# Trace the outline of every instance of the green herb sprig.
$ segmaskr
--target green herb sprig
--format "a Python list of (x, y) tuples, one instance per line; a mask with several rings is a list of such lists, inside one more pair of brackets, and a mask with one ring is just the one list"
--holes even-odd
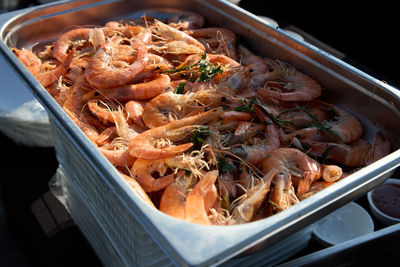
[(247, 105), (242, 99), (242, 104), (233, 108), (234, 111), (243, 112), (253, 112), (254, 110), (253, 105), (258, 104), (258, 102), (256, 98), (252, 98)]
[(206, 52), (205, 51), (202, 55), (201, 59), (199, 61), (192, 65), (188, 65), (177, 68), (170, 70), (165, 70), (161, 72), (164, 73), (174, 73), (186, 70), (189, 70), (191, 74), (192, 75), (196, 73), (199, 73), (198, 81), (203, 82), (210, 81), (215, 75), (224, 73), (220, 65), (216, 66), (212, 63), (206, 60), (207, 56)]
[(288, 109), (280, 113), (276, 116), (268, 112), (265, 108), (260, 105), (257, 106), (272, 120), (274, 124), (281, 128), (286, 124), (292, 124), (293, 126), (293, 121), (289, 120), (284, 120), (280, 119), (281, 116), (287, 113), (297, 111), (301, 111), (305, 113), (316, 122), (307, 126), (310, 127), (315, 127), (322, 131), (325, 131), (335, 136), (341, 140), (340, 136), (334, 131), (332, 130), (330, 125), (329, 125), (328, 121), (320, 121), (315, 114), (314, 114), (305, 108), (304, 107), (300, 107)]
[(231, 172), (235, 171), (236, 170), (236, 166), (228, 162), (227, 162), (225, 158), (220, 158), (218, 157), (217, 159), (218, 169), (220, 173)]
[(174, 93), (177, 94), (184, 94), (185, 89), (187, 84), (186, 82), (180, 82), (176, 88), (175, 87)]
[(195, 148), (198, 148), (202, 146), (206, 138), (211, 135), (211, 132), (206, 128), (208, 127), (198, 127), (192, 132), (191, 141), (194, 145)]

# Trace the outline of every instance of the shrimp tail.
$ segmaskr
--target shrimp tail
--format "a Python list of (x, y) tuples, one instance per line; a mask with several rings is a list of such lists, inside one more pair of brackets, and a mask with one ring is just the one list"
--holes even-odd
[(324, 165), (323, 163), (321, 170), (321, 175), (323, 180), (327, 182), (334, 182), (340, 179), (343, 173), (342, 168), (338, 167), (340, 166), (332, 165)]

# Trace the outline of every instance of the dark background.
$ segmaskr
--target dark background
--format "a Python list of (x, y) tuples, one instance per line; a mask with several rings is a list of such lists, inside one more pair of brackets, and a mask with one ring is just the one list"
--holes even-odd
[(252, 13), (269, 17), (277, 21), (280, 27), (284, 28), (288, 25), (293, 25), (346, 55), (345, 61), (360, 68), (372, 76), (386, 81), (398, 88), (400, 87), (400, 79), (398, 63), (400, 59), (399, 42), (399, 19), (400, 13), (395, 1), (318, 1), (264, 1), (242, 0), (239, 5)]

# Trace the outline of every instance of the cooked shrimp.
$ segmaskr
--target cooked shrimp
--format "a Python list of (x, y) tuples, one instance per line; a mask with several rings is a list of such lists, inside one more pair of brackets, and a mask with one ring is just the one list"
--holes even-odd
[(188, 55), (202, 53), (202, 49), (195, 45), (189, 44), (183, 41), (179, 41), (173, 40), (171, 41), (165, 42), (153, 43), (153, 45), (149, 45), (149, 51), (159, 54), (162, 54), (163, 56), (174, 55), (183, 55), (187, 56)]
[(87, 65), (90, 60), (90, 56), (85, 56), (83, 57), (74, 57), (71, 62), (69, 68), (69, 69), (66, 74), (62, 76), (65, 81), (70, 84), (72, 84), (76, 83), (79, 77), (84, 71), (86, 69)]
[(233, 91), (233, 94), (240, 94), (244, 88), (248, 85), (250, 77), (250, 68), (249, 68), (241, 66), (239, 67), (234, 68), (230, 69), (227, 73), (225, 70), (223, 77), (218, 80), (218, 86), (224, 88), (224, 87), (229, 89), (229, 90)]
[(156, 143), (166, 139), (173, 142), (184, 139), (189, 133), (193, 131), (193, 127), (199, 125), (209, 122), (218, 118), (222, 114), (222, 109), (217, 108), (194, 116), (171, 122), (169, 124), (151, 129), (144, 132), (132, 139), (129, 144), (129, 150), (132, 156), (139, 158), (150, 159), (159, 159), (173, 156), (183, 152), (190, 148), (194, 144), (190, 143), (187, 143), (175, 146), (171, 146), (168, 141), (162, 148), (156, 147)]
[(158, 95), (147, 103), (144, 108), (143, 116), (143, 120), (147, 127), (152, 128), (161, 126), (167, 124), (172, 121), (183, 118), (184, 116), (184, 111), (177, 106), (182, 99), (183, 95), (179, 94), (176, 94), (172, 92), (169, 92)]
[(225, 55), (219, 54), (207, 54), (206, 60), (221, 70), (223, 72), (217, 73), (216, 73), (212, 80), (214, 84), (218, 84), (220, 88), (220, 86), (228, 86), (229, 88), (228, 84), (231, 79), (230, 77), (232, 77), (237, 70), (237, 69), (241, 67), (240, 63), (233, 59)]
[(98, 28), (94, 28), (90, 30), (89, 33), (88, 39), (94, 49), (94, 51), (96, 51), (101, 47), (103, 46), (106, 41), (106, 37), (104, 33), (105, 32)]
[(128, 114), (130, 119), (136, 124), (143, 128), (147, 128), (146, 127), (143, 122), (142, 119), (145, 104), (143, 101), (139, 101), (131, 100), (125, 103), (125, 110), (126, 110)]
[(193, 93), (189, 92), (185, 94), (177, 94), (170, 91), (159, 95), (150, 100), (144, 107), (143, 120), (147, 127), (152, 128), (164, 125), (172, 121), (186, 117), (200, 106), (211, 108), (216, 106), (221, 103), (221, 98), (224, 96), (214, 90), (205, 90), (207, 89)]
[(389, 154), (390, 152), (390, 142), (388, 138), (381, 132), (378, 132), (375, 136), (373, 144), (371, 149), (369, 155), (366, 160), (366, 165), (367, 165), (376, 161)]
[[(237, 188), (235, 174), (232, 172), (225, 172), (220, 174), (219, 183), (219, 185), (221, 192), (220, 194), (223, 199), (227, 197), (232, 198), (236, 198), (237, 196)], [(226, 162), (230, 163), (228, 160)]]
[(280, 172), (290, 175), (292, 183), (297, 189), (296, 196), (300, 196), (306, 192), (309, 188), (312, 182), (318, 180), (321, 176), (321, 172), (319, 164), (314, 160), (309, 157), (304, 153), (299, 150), (292, 148), (278, 148), (270, 153), (270, 155), (263, 160), (262, 165), (263, 172), (265, 173), (272, 169), (276, 169)]
[(352, 115), (346, 111), (332, 104), (319, 100), (317, 101), (322, 109), (327, 113), (331, 113), (331, 116), (326, 118), (326, 120), (318, 124), (318, 127), (313, 127), (305, 128), (295, 131), (286, 136), (290, 139), (296, 137), (301, 140), (309, 140), (329, 142), (334, 142), (347, 143), (352, 142), (360, 138), (360, 137), (363, 132), (363, 128), (360, 122)]
[(271, 215), (282, 211), (289, 208), (293, 205), (298, 203), (299, 201), (295, 193), (294, 187), (293, 187), (290, 175), (287, 173), (279, 173), (274, 176), (273, 182), (274, 185), (270, 192), (269, 201), (268, 211)]
[(73, 55), (73, 51), (66, 55), (65, 59), (62, 63), (57, 66), (51, 63), (45, 63), (40, 60), (32, 51), (24, 49), (20, 50), (15, 48), (11, 49), (18, 58), (27, 68), (30, 72), (40, 83), (43, 87), (47, 87), (55, 82), (64, 74), (68, 71), (69, 63), (70, 65)]
[(254, 166), (258, 167), (268, 154), (270, 152), (264, 147), (266, 146), (258, 144), (252, 145), (241, 144), (237, 146), (234, 146), (231, 151), (233, 153)]
[[(197, 53), (186, 57), (185, 60), (174, 69), (168, 72), (168, 73), (172, 79), (186, 79), (191, 82), (199, 81), (201, 83), (210, 81), (212, 78), (212, 82), (219, 83), (220, 79), (227, 75), (229, 75), (229, 71), (225, 72), (235, 66), (239, 66), (240, 64), (232, 59), (226, 56), (222, 55), (214, 55), (202, 53)], [(207, 87), (211, 87), (209, 83)]]
[(147, 30), (146, 27), (139, 25), (124, 25), (120, 24), (120, 26), (108, 27), (106, 26), (101, 28), (101, 29), (105, 34), (107, 37), (111, 37), (117, 35), (121, 36), (125, 38), (129, 39), (133, 37), (139, 37), (143, 42), (147, 44), (151, 41), (151, 35), (149, 35)]
[(131, 156), (128, 150), (126, 149), (114, 149), (114, 150), (103, 148), (105, 147), (98, 147), (98, 148), (103, 155), (109, 160), (111, 164), (122, 167), (126, 166), (130, 167), (134, 164), (135, 158)]
[(324, 181), (329, 182), (335, 182), (341, 178), (343, 174), (343, 173), (342, 169), (338, 166), (334, 165), (328, 165), (322, 164), (321, 167), (321, 176)]
[(93, 144), (96, 144), (96, 141), (99, 135), (98, 131), (92, 126), (82, 121), (77, 117), (75, 113), (71, 112), (69, 109), (65, 108), (64, 109), (64, 110), (67, 114), (82, 131), (89, 139)]
[(254, 74), (264, 74), (267, 70), (268, 72), (268, 66), (262, 57), (258, 56), (254, 54), (248, 49), (245, 47), (239, 44), (238, 48), (240, 59), (241, 64), (247, 66), (251, 66), (253, 75)]
[(206, 204), (208, 202), (207, 197), (211, 197), (211, 202), (215, 202), (216, 198), (215, 198), (213, 193), (210, 196), (209, 192), (213, 192), (215, 190), (213, 186), (217, 179), (218, 175), (218, 171), (214, 170), (206, 173), (203, 178), (200, 179), (193, 189), (187, 196), (186, 200), (185, 209), (186, 221), (193, 223), (204, 224), (210, 224), (207, 214), (210, 204), (207, 205), (209, 207), (206, 207)]
[(173, 89), (175, 90), (179, 85), (180, 84), (185, 84), (184, 88), (184, 92), (196, 92), (210, 89), (210, 84), (202, 82), (197, 81), (193, 82), (191, 82), (187, 80), (174, 80), (176, 81), (171, 81), (170, 85), (172, 90)]
[(236, 205), (234, 205), (231, 218), (228, 224), (240, 224), (245, 223), (251, 221), (258, 210), (264, 202), (270, 189), (271, 182), (274, 177), (278, 172), (278, 171), (274, 169), (270, 169), (263, 177), (261, 181), (248, 190), (246, 194), (242, 197)]
[(104, 130), (99, 134), (97, 139), (96, 140), (96, 144), (99, 145), (103, 144), (109, 140), (114, 136), (115, 138), (117, 135), (117, 133), (116, 126), (110, 126)]
[(210, 27), (212, 28), (207, 28), (195, 29), (184, 31), (189, 35), (193, 37), (202, 42), (208, 53), (215, 54), (222, 54), (227, 56), (237, 61), (236, 37), (235, 33), (225, 28), (214, 28)]
[[(184, 172), (178, 173), (180, 174), (174, 173), (167, 175), (165, 175), (168, 169), (167, 163), (165, 159), (153, 160), (148, 160), (139, 158), (134, 161), (131, 171), (132, 175), (140, 185), (141, 185), (145, 192), (151, 192), (158, 191), (165, 188), (165, 187), (174, 182), (176, 178), (183, 174)], [(159, 178), (155, 178), (152, 174), (157, 173), (161, 176)]]
[(246, 86), (250, 91), (253, 91), (260, 87), (262, 87), (268, 79), (270, 79), (278, 74), (279, 68), (270, 66), (263, 58), (254, 54), (249, 50), (243, 46), (239, 44), (238, 49), (240, 57), (240, 61), (242, 65), (246, 66), (246, 68), (242, 68), (242, 72), (249, 77)]
[(266, 125), (261, 124), (252, 122), (243, 121), (238, 124), (238, 126), (235, 130), (233, 135), (230, 141), (230, 144), (246, 143), (255, 135), (259, 133), (260, 133), (266, 129)]
[(155, 208), (156, 208), (154, 204), (151, 200), (147, 194), (138, 183), (135, 179), (131, 177), (120, 172), (121, 175), (124, 179), (130, 186), (137, 195), (145, 202), (151, 206)]
[[(231, 141), (232, 144), (242, 142), (242, 144), (233, 147), (232, 152), (245, 160), (255, 166), (258, 167), (271, 151), (275, 150), (281, 146), (280, 133), (276, 125), (272, 124), (265, 125), (252, 123), (244, 123), (239, 124), (239, 127), (235, 131), (234, 135)], [(256, 114), (260, 117), (263, 122), (269, 123), (269, 119), (255, 104), (254, 106), (254, 110)], [(256, 138), (253, 142), (250, 138), (257, 134), (262, 138)]]
[(240, 122), (249, 121), (252, 117), (249, 113), (236, 111), (225, 111), (222, 115), (221, 113), (221, 118), (223, 123), (228, 123), (233, 121), (238, 122)]
[(89, 33), (90, 33), (92, 29), (90, 28), (78, 28), (66, 32), (58, 38), (54, 45), (53, 51), (53, 55), (58, 61), (62, 62), (66, 59), (71, 48), (72, 49), (76, 49), (79, 47), (83, 46), (89, 39)]
[(46, 89), (50, 94), (56, 101), (62, 107), (68, 97), (69, 87), (70, 86), (63, 81), (63, 77), (61, 76), (58, 80), (58, 81), (51, 84), (50, 86), (46, 87)]
[(116, 87), (110, 90), (93, 90), (85, 95), (85, 99), (113, 99), (118, 101), (141, 100), (147, 100), (155, 97), (163, 92), (169, 86), (170, 80), (169, 76), (164, 74), (156, 74), (152, 80), (145, 82), (134, 84), (127, 85), (119, 87)]
[(90, 89), (87, 85), (85, 78), (82, 72), (78, 75), (77, 80), (70, 89), (70, 92), (66, 100), (63, 105), (63, 110), (68, 110), (72, 113), (78, 118), (81, 119), (83, 110), (87, 102), (86, 101), (83, 96), (87, 93)]
[(128, 119), (121, 109), (113, 114), (113, 118), (115, 126), (110, 127), (105, 130), (100, 134), (96, 140), (96, 142), (99, 146), (100, 151), (112, 164), (116, 166), (127, 167), (131, 167), (136, 158), (130, 155), (128, 148), (128, 143), (130, 139), (138, 135), (137, 129), (132, 125), (128, 123)]
[[(100, 119), (105, 123), (108, 122), (115, 123), (115, 117), (118, 116), (118, 113), (123, 113), (123, 110), (120, 108), (116, 110), (112, 110), (110, 106), (106, 103), (102, 101), (96, 100), (92, 100), (94, 101), (89, 101), (88, 104), (87, 104), (90, 110), (93, 114), (94, 115)], [(102, 107), (99, 107), (101, 103)]]
[(148, 61), (147, 49), (141, 40), (137, 39), (134, 41), (132, 49), (136, 50), (136, 60), (129, 65), (126, 62), (113, 59), (118, 53), (118, 45), (124, 40), (119, 36), (114, 36), (101, 47), (90, 60), (85, 73), (87, 81), (96, 88), (113, 88), (127, 84), (127, 83), (144, 69)]
[(266, 110), (273, 115), (281, 128), (286, 132), (290, 132), (321, 123), (328, 119), (327, 116), (329, 112), (326, 108), (321, 108), (321, 104), (317, 101), (308, 102), (304, 103), (286, 102), (279, 102), (277, 103), (266, 103), (267, 106), (263, 106), (265, 110)]
[(173, 65), (169, 64), (160, 63), (156, 63), (154, 64), (150, 64), (146, 65), (146, 66), (142, 72), (137, 75), (130, 81), (130, 85), (140, 83), (144, 83), (150, 81), (155, 78), (156, 78), (157, 74), (160, 74), (166, 71), (173, 69)]
[(334, 182), (318, 181), (312, 184), (307, 192), (302, 195), (299, 199), (301, 201), (309, 197), (314, 194), (319, 192), (324, 189), (334, 184)]
[(215, 65), (221, 65), (225, 67), (226, 69), (238, 67), (240, 66), (240, 63), (233, 59), (228, 56), (221, 54), (207, 54), (206, 60), (207, 58), (207, 60)]
[(258, 94), (262, 97), (271, 97), (283, 101), (311, 101), (317, 98), (321, 95), (321, 86), (315, 80), (303, 73), (290, 66), (283, 65), (280, 71), (278, 79), (274, 79), (267, 81), (264, 87), (258, 87)]
[(199, 48), (203, 51), (205, 50), (205, 47), (198, 41), (194, 38), (189, 35), (170, 26), (157, 20), (155, 20), (153, 25), (151, 29), (154, 35), (162, 40), (167, 41), (175, 40), (176, 41), (182, 41), (187, 43), (188, 44), (193, 45)]
[(173, 16), (168, 19), (168, 23), (169, 25), (182, 31), (182, 30), (193, 29), (202, 28), (204, 24), (204, 17), (201, 15), (197, 13), (193, 12), (181, 12)]
[(173, 68), (173, 64), (170, 61), (163, 57), (155, 54), (149, 53), (148, 54), (149, 59), (148, 64), (151, 65), (156, 65), (160, 64), (170, 67), (168, 68)]
[(353, 142), (346, 144), (327, 142), (314, 141), (310, 140), (304, 141), (304, 145), (311, 150), (312, 153), (319, 157), (332, 160), (343, 165), (353, 167), (361, 167), (373, 162), (374, 161), (370, 159), (376, 160), (385, 155), (389, 153), (388, 147), (386, 142), (381, 143), (380, 134), (376, 135), (374, 145), (376, 146), (371, 146), (368, 142), (362, 139), (359, 139)]
[(174, 182), (168, 185), (165, 189), (162, 195), (160, 202), (160, 211), (161, 211), (173, 217), (181, 220), (185, 220), (186, 216), (185, 211), (185, 207), (187, 192), (188, 189), (184, 180), (177, 178)]
[(280, 147), (280, 141), (278, 128), (274, 125), (264, 126), (258, 133), (262, 133), (262, 138), (255, 142), (249, 142), (246, 144), (243, 143), (239, 145), (232, 147), (232, 152), (236, 155), (240, 157), (254, 166), (259, 167), (262, 161), (266, 158), (270, 152)]
[(215, 185), (214, 183), (211, 187), (211, 188), (206, 194), (204, 198), (204, 206), (207, 213), (208, 214), (209, 214), (211, 209), (215, 207), (217, 208), (219, 207), (218, 203), (219, 204), (217, 200), (218, 200), (218, 193)]

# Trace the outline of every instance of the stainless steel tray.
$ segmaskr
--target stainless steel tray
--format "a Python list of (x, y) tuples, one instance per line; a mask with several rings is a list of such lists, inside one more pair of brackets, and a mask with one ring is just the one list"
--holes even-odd
[[(159, 0), (141, 1), (124, 1), (120, 0), (98, 1), (85, 0), (60, 2), (4, 14), (0, 16), (1, 53), (32, 91), (48, 112), (51, 120), (57, 158), (66, 176), (74, 182), (87, 197), (86, 201), (96, 215), (103, 228), (121, 241), (122, 245), (117, 244), (117, 250), (128, 259), (125, 263), (140, 263), (141, 254), (135, 251), (141, 245), (151, 242), (175, 264), (202, 266), (220, 264), (256, 245), (260, 248), (268, 248), (284, 238), (302, 229), (323, 216), (362, 195), (387, 179), (391, 171), (399, 165), (400, 161), (400, 114), (398, 110), (400, 103), (400, 95), (397, 89), (366, 74), (319, 49), (309, 44), (294, 39), (281, 30), (272, 28), (257, 17), (225, 1), (206, 0), (164, 1)], [(227, 226), (210, 226), (196, 225), (176, 220), (156, 210), (149, 207), (138, 198), (108, 161), (103, 157), (46, 91), (11, 52), (10, 47), (30, 47), (38, 42), (54, 40), (61, 31), (73, 25), (98, 25), (114, 19), (139, 17), (144, 14), (161, 19), (178, 10), (191, 10), (204, 15), (208, 25), (226, 27), (237, 33), (256, 54), (286, 61), (317, 80), (323, 87), (322, 97), (356, 115), (365, 127), (364, 139), (371, 141), (377, 129), (381, 129), (390, 139), (393, 152), (384, 158), (360, 170), (343, 180), (317, 194), (282, 212), (268, 218), (243, 225)]]

